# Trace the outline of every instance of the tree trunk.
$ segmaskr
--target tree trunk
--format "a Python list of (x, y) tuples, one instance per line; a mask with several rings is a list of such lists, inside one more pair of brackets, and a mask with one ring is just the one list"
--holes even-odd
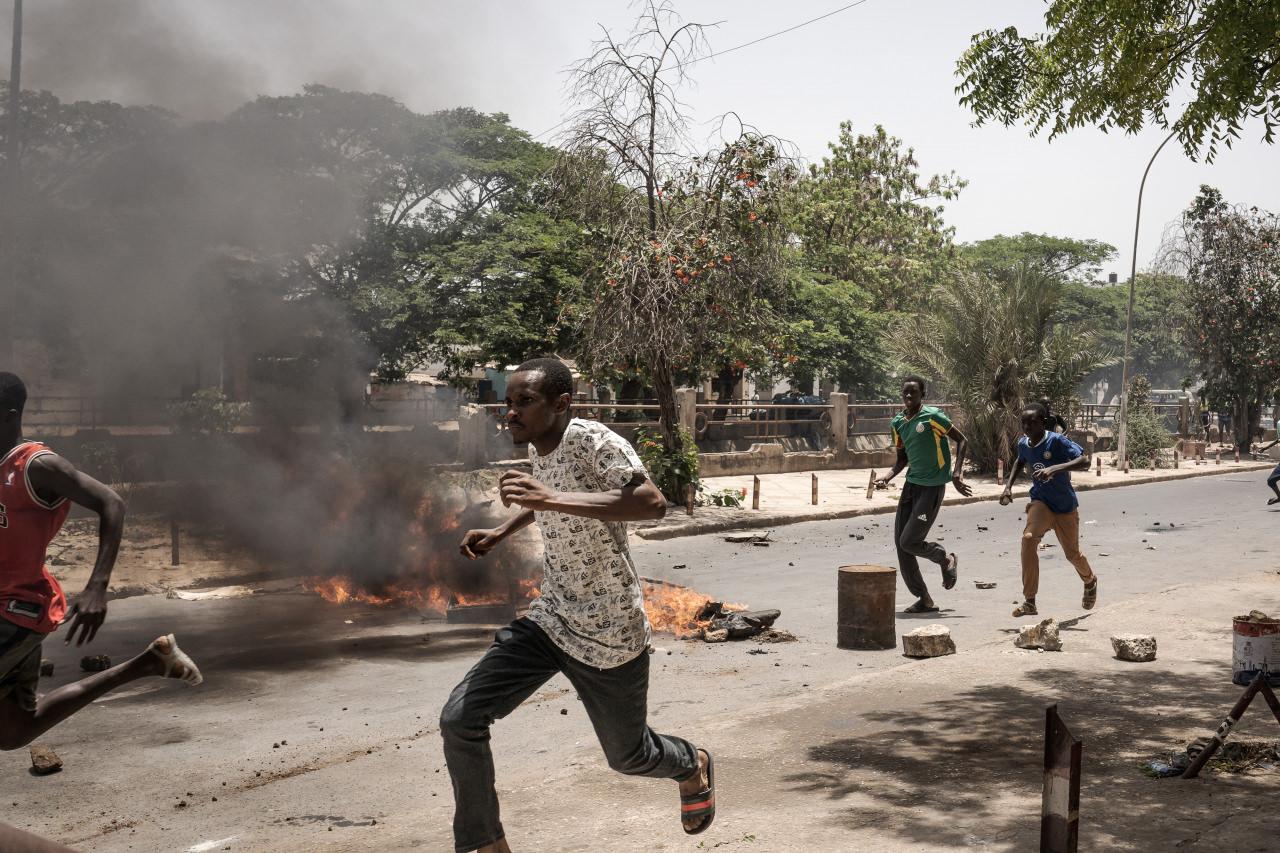
[(682, 439), (678, 430), (679, 423), (674, 380), (674, 373), (668, 360), (664, 357), (658, 357), (650, 367), (653, 384), (659, 407), (659, 427), (666, 447), (675, 454), (682, 449)]

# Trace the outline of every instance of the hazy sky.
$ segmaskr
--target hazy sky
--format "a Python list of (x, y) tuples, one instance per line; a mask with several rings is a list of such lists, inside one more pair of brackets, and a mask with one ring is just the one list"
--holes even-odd
[[(64, 98), (109, 98), (130, 103), (159, 103), (191, 117), (216, 117), (254, 95), (291, 93), (309, 81), (391, 94), (419, 112), (460, 105), (509, 114), (517, 125), (536, 133), (556, 125), (563, 117), (564, 69), (586, 53), (601, 24), (624, 33), (636, 12), (627, 2), (575, 0), (376, 0), (272, 0), (27, 0), (24, 88), (49, 88)], [(763, 130), (793, 141), (805, 159), (819, 159), (844, 118), (862, 132), (879, 123), (914, 149), (925, 174), (954, 170), (970, 184), (945, 213), (961, 241), (1026, 231), (1106, 240), (1121, 250), (1106, 270), (1127, 276), (1137, 187), (1147, 160), (1164, 135), (1156, 129), (1131, 137), (1084, 129), (1050, 143), (1019, 128), (973, 128), (955, 93), (954, 63), (975, 31), (1016, 24), (1024, 33), (1038, 31), (1045, 5), (1034, 0), (868, 0), (864, 4), (807, 27), (692, 68), (697, 87), (685, 97), (698, 121), (708, 121), (732, 109)], [(1165, 227), (1191, 201), (1201, 183), (1212, 183), (1234, 201), (1280, 210), (1280, 149), (1260, 143), (1260, 124), (1210, 166), (1191, 163), (1172, 142), (1159, 156), (1148, 183), (1138, 256), (1140, 268), (1151, 261)], [(713, 49), (724, 50), (841, 7), (843, 0), (792, 0), (788, 3), (681, 0), (677, 6), (687, 20), (723, 23), (710, 34)], [(0, 39), (9, 40), (9, 3), (1, 3)]]

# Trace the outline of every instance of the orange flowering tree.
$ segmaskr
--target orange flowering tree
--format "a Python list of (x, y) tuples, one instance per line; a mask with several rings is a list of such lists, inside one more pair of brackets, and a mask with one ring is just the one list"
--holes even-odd
[(780, 323), (773, 321), (771, 308), (788, 285), (786, 236), (781, 207), (799, 173), (779, 141), (728, 117), (720, 123), (721, 140), (702, 152), (690, 140), (690, 123), (677, 96), (688, 66), (706, 54), (705, 26), (681, 22), (666, 3), (649, 3), (631, 35), (619, 41), (607, 32), (575, 72), (572, 94), (577, 107), (554, 181), (561, 196), (575, 209), (593, 260), (583, 295), (574, 309), (580, 364), (597, 376), (621, 369), (641, 372), (654, 388), (661, 411), (661, 435), (669, 451), (678, 452), (685, 440), (676, 429), (676, 382), (695, 381), (729, 363), (763, 363), (784, 356)]

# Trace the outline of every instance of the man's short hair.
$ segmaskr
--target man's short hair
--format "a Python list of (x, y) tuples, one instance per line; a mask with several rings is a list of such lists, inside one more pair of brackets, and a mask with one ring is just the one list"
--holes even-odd
[(0, 372), (0, 410), (15, 410), (21, 414), (24, 409), (27, 398), (27, 390), (25, 384), (17, 375), (7, 372)]
[(1039, 402), (1027, 403), (1023, 408), (1024, 413), (1029, 412), (1036, 414), (1042, 421), (1047, 422), (1049, 414), (1045, 405)]
[(917, 384), (922, 398), (926, 395), (926, 383), (924, 378), (914, 373), (903, 378), (902, 383), (904, 386), (909, 383), (913, 383)]
[(543, 375), (541, 389), (545, 397), (550, 400), (557, 400), (561, 394), (573, 394), (573, 376), (568, 366), (558, 359), (552, 358), (536, 358), (524, 362), (518, 366), (516, 372), (538, 372)]

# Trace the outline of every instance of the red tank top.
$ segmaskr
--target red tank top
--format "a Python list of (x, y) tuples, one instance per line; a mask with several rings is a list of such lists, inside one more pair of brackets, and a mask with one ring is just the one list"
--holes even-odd
[(53, 632), (66, 615), (67, 603), (61, 587), (44, 565), (47, 547), (59, 532), (70, 510), (70, 503), (64, 498), (50, 504), (38, 496), (28, 477), (29, 464), (36, 457), (53, 452), (46, 446), (36, 442), (24, 442), (16, 446), (0, 460), (0, 617), (19, 626), (46, 634)]

